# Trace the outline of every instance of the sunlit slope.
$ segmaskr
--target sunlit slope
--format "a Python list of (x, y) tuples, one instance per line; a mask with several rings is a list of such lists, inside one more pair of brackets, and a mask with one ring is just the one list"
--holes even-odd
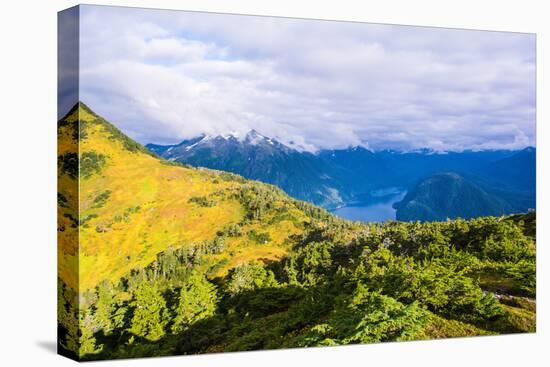
[[(172, 165), (150, 154), (141, 146), (124, 135), (112, 125), (95, 114), (81, 103), (64, 120), (71, 121), (80, 120), (80, 194), (80, 217), (77, 221), (80, 235), (79, 262), (79, 292), (86, 291), (106, 279), (114, 282), (133, 269), (147, 266), (155, 259), (157, 254), (169, 248), (192, 246), (214, 239), (229, 226), (240, 223), (242, 234), (225, 240), (224, 251), (214, 256), (222, 264), (216, 270), (220, 275), (237, 264), (255, 259), (267, 260), (280, 258), (292, 244), (287, 240), (293, 235), (301, 232), (307, 216), (296, 207), (296, 202), (272, 187), (219, 172)], [(264, 213), (261, 221), (250, 219), (250, 208), (244, 205), (242, 196), (262, 190), (276, 191), (275, 198)], [(74, 240), (60, 239), (60, 278), (75, 290), (77, 282), (68, 265), (76, 260)], [(60, 126), (61, 134), (74, 134), (75, 125)], [(249, 234), (266, 233), (268, 240), (258, 241)], [(59, 180), (70, 180), (70, 172), (62, 171)], [(74, 201), (76, 193), (61, 193)], [(75, 218), (65, 218), (69, 227)], [(288, 214), (281, 217), (280, 212)]]
[(58, 275), (75, 290), (78, 282), (78, 260), (77, 256), (78, 248), (78, 141), (78, 123), (77, 118), (78, 114), (73, 110), (67, 117), (59, 121), (57, 130), (58, 136), (58, 191), (57, 198), (58, 226), (57, 230), (58, 236)]

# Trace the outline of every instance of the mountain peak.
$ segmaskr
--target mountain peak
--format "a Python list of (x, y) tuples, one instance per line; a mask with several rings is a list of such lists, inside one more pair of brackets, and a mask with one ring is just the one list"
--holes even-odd
[(372, 150), (362, 145), (356, 145), (354, 146), (350, 145), (344, 150), (351, 152), (368, 152), (372, 153)]
[(250, 129), (247, 133), (246, 135), (249, 136), (264, 136), (258, 132), (258, 131), (254, 129)]
[(272, 139), (263, 135), (254, 129), (250, 129), (252, 130), (249, 130), (245, 137), (244, 141), (250, 144), (255, 145), (259, 144), (263, 142), (273, 145), (275, 141)]
[(81, 121), (85, 121), (87, 122), (96, 120), (99, 116), (95, 113), (82, 101), (78, 101), (67, 113), (62, 119), (71, 122), (77, 121), (77, 120)]
[(251, 129), (244, 134), (236, 130), (234, 130), (221, 134), (216, 135), (204, 134), (199, 135), (196, 139), (207, 141), (210, 140), (229, 140), (248, 141), (258, 139), (270, 139), (265, 136), (261, 134), (257, 131), (253, 129)]

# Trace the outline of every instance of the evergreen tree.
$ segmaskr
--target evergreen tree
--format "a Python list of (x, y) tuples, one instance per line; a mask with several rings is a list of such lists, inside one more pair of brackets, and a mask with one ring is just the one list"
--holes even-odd
[(111, 284), (107, 281), (103, 281), (105, 282), (100, 283), (97, 289), (97, 300), (95, 306), (95, 311), (94, 316), (100, 328), (104, 330), (105, 334), (109, 334), (112, 330), (113, 326), (112, 324), (111, 317), (114, 311), (114, 291)]
[(64, 348), (74, 353), (81, 358), (91, 354), (98, 354), (103, 348), (103, 346), (96, 346), (96, 340), (94, 336), (95, 328), (95, 321), (92, 316), (89, 309), (78, 311), (78, 320), (75, 311), (72, 307), (68, 315), (74, 315), (74, 319), (66, 325), (67, 333), (65, 337), (65, 341), (61, 344)]
[(116, 306), (114, 308), (114, 312), (111, 316), (111, 318), (112, 326), (113, 330), (120, 330), (124, 328), (125, 326), (125, 320), (128, 309), (124, 302), (117, 302)]
[(162, 295), (155, 286), (148, 283), (142, 283), (135, 292), (135, 298), (132, 304), (135, 308), (131, 323), (130, 332), (135, 335), (153, 341), (159, 340), (165, 333), (164, 329), (169, 320), (169, 317), (166, 306), (166, 302)]
[(75, 305), (77, 304), (75, 294), (67, 288), (62, 281), (58, 281), (58, 289), (57, 310), (58, 324), (64, 332), (58, 334), (59, 344), (64, 348), (75, 353), (78, 351), (78, 342), (76, 338), (78, 337), (78, 323)]
[(211, 283), (206, 280), (204, 276), (197, 272), (193, 272), (184, 283), (180, 291), (179, 302), (174, 310), (176, 314), (172, 328), (172, 332), (177, 333), (183, 331), (189, 326), (200, 320), (208, 317), (214, 315), (218, 298), (216, 288)]
[(229, 294), (234, 295), (246, 290), (251, 290), (263, 288), (276, 287), (278, 284), (272, 271), (265, 269), (259, 262), (250, 262), (250, 263), (237, 266), (232, 272), (227, 286)]
[(97, 346), (96, 344), (96, 340), (94, 336), (95, 328), (95, 321), (89, 309), (80, 312), (79, 321), (80, 334), (79, 339), (79, 355), (81, 358), (88, 355), (100, 353), (103, 348), (103, 345)]
[(63, 312), (59, 317), (64, 317), (60, 321), (67, 332), (65, 336), (65, 340), (60, 343), (62, 347), (78, 355), (79, 353), (79, 323), (76, 308), (69, 304), (68, 307), (68, 311)]

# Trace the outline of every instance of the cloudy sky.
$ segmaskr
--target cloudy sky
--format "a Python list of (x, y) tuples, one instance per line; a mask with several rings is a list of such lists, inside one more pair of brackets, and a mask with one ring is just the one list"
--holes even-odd
[(520, 148), (535, 144), (535, 35), (525, 34), (277, 18), (109, 7), (82, 6), (80, 25), (80, 99), (141, 143), (173, 143), (202, 134), (243, 133), (252, 128), (287, 143), (292, 141), (310, 150), (361, 145), (374, 149), (408, 150), (422, 148), (441, 150)]

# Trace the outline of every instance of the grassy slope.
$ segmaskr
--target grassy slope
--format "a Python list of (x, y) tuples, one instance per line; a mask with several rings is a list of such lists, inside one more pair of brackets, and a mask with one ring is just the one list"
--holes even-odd
[[(157, 254), (171, 247), (176, 248), (211, 239), (228, 224), (241, 222), (245, 212), (241, 204), (227, 193), (239, 190), (244, 182), (220, 179), (219, 172), (170, 165), (138, 148), (131, 151), (125, 145), (124, 137), (108, 123), (82, 105), (64, 119), (70, 122), (80, 118), (82, 134), (80, 149), (80, 156), (90, 153), (105, 156), (105, 163), (98, 172), (94, 171), (89, 178), (81, 177), (80, 186), (80, 221), (86, 223), (80, 225), (79, 287), (80, 293), (92, 288), (105, 279), (115, 281), (132, 269), (146, 266), (154, 260)], [(217, 275), (222, 275), (237, 264), (255, 259), (269, 260), (280, 258), (288, 248), (287, 238), (301, 231), (300, 223), (309, 219), (294, 206), (291, 210), (295, 220), (284, 220), (271, 224), (251, 224), (243, 226), (244, 232), (254, 229), (270, 233), (271, 241), (267, 244), (256, 244), (246, 236), (231, 239), (226, 245), (227, 251), (215, 257), (213, 261), (225, 260)], [(71, 288), (76, 289), (76, 279), (72, 271), (76, 259), (74, 234), (65, 233), (60, 239), (59, 256), (60, 276)], [(216, 199), (218, 203), (212, 207), (203, 207), (188, 200), (196, 196), (210, 196), (221, 190), (225, 193)], [(64, 185), (60, 183), (61, 193), (76, 201), (76, 194), (69, 189), (74, 186), (66, 174), (60, 174), (60, 182), (68, 181)], [(70, 149), (71, 126), (60, 128), (60, 134), (67, 139), (58, 146), (61, 155)], [(281, 194), (279, 205), (288, 205), (289, 198)], [(70, 227), (70, 220), (63, 217), (63, 209), (59, 219)], [(102, 205), (100, 195), (106, 193), (108, 197)]]
[[(67, 173), (64, 167), (66, 163), (60, 163), (60, 157), (75, 156), (78, 154), (78, 144), (75, 138), (78, 112), (69, 114), (66, 118), (58, 122), (58, 204), (57, 208), (58, 222), (58, 274), (66, 284), (70, 284), (74, 290), (78, 281), (78, 259), (77, 255), (78, 247), (78, 228), (75, 222), (78, 215), (78, 183), (75, 177)], [(72, 162), (76, 165), (76, 158)]]

